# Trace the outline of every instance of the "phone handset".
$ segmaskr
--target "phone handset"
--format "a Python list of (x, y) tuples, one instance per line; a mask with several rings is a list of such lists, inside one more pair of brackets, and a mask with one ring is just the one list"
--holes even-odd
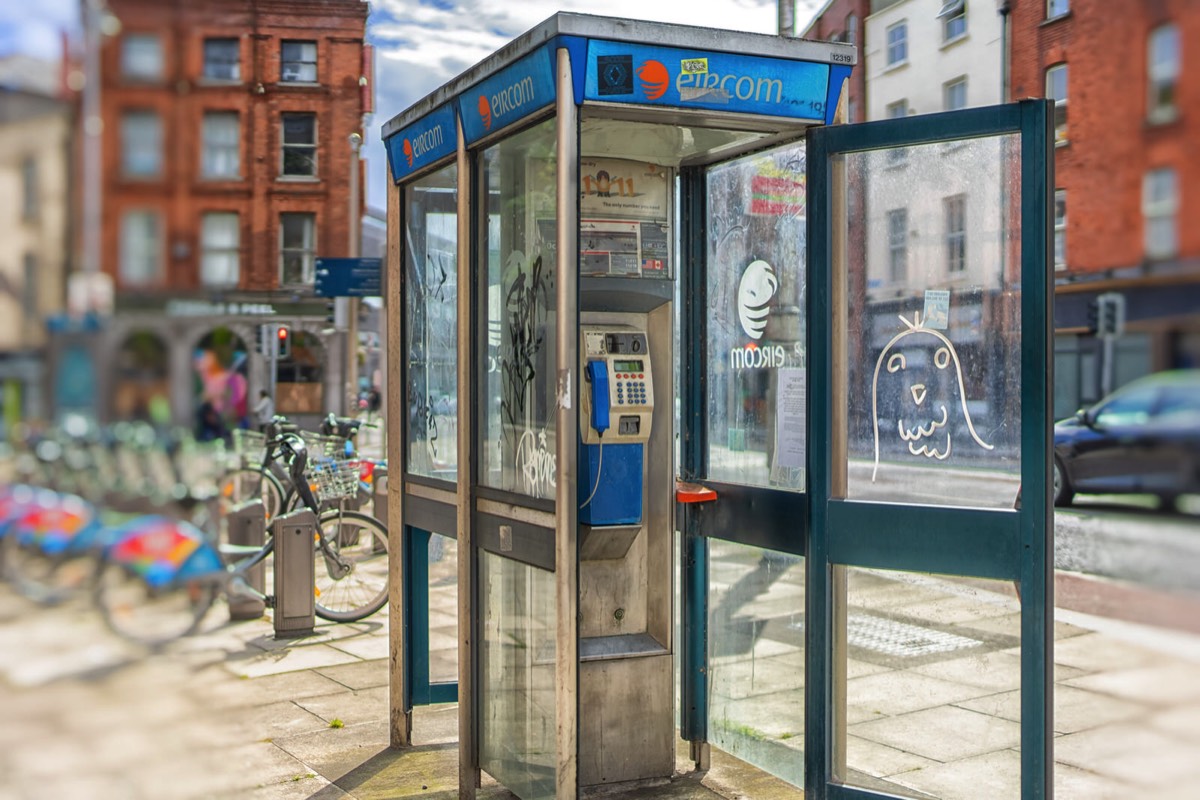
[(592, 396), (590, 425), (601, 437), (610, 425), (610, 406), (607, 362), (603, 360), (590, 360), (587, 364), (587, 373), (590, 380)]

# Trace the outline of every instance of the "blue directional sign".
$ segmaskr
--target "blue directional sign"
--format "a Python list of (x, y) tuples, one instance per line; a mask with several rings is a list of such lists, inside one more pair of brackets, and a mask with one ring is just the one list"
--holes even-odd
[(315, 264), (315, 292), (318, 296), (329, 297), (374, 297), (382, 295), (382, 258), (317, 258)]

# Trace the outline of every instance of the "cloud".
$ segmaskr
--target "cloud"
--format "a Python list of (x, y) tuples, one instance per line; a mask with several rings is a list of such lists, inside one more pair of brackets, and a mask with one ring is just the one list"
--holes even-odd
[(39, 0), (35, 3), (19, 2), (0, 2), (0, 55), (19, 53), (49, 60), (57, 60), (60, 56), (61, 46), (60, 31), (64, 30), (72, 34), (78, 33), (79, 27), (79, 0)]
[[(453, 4), (445, 0), (373, 0), (367, 38), (376, 46), (376, 114), (367, 136), (366, 156), (369, 160), (368, 202), (378, 207), (385, 205), (386, 161), (380, 137), (383, 123), (529, 29), (560, 11), (593, 12), (596, 4), (579, 0), (526, 0), (520, 3), (498, 3), (493, 0), (462, 0)], [(773, 34), (777, 28), (776, 0), (726, 0), (722, 2), (696, 3), (692, 0), (661, 0), (651, 5), (642, 0), (611, 0), (602, 9), (605, 16)], [(802, 30), (825, 0), (797, 0), (797, 30)]]

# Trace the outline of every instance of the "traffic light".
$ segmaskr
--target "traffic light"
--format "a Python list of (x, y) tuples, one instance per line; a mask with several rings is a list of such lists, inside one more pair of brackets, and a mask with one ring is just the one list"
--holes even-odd
[(1123, 295), (1113, 292), (1108, 292), (1097, 297), (1095, 303), (1095, 329), (1098, 336), (1117, 337), (1122, 335), (1125, 322), (1125, 299)]
[(255, 352), (259, 354), (265, 355), (266, 351), (264, 345), (264, 333), (267, 326), (261, 325), (257, 325), (255, 328)]
[(291, 338), (290, 329), (286, 326), (278, 326), (276, 334), (276, 354), (278, 359), (285, 359), (290, 357), (291, 353)]
[(329, 327), (334, 327), (337, 321), (336, 308), (335, 304), (332, 300), (326, 303), (326, 322)]

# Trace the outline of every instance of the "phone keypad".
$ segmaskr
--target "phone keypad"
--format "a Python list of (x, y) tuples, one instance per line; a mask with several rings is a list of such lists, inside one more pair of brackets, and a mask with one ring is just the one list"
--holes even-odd
[(617, 373), (616, 387), (617, 403), (623, 405), (647, 405), (647, 392), (644, 374)]

